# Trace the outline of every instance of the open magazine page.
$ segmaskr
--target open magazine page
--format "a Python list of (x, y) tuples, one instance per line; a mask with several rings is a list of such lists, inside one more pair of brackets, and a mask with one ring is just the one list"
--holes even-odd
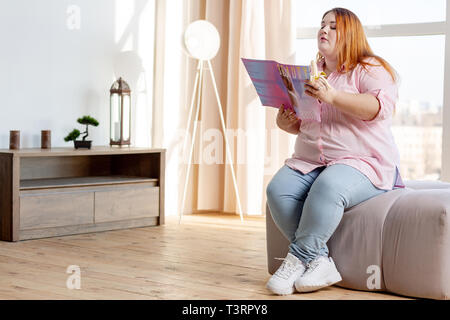
[(310, 66), (299, 66), (282, 64), (269, 60), (264, 60), (246, 59), (242, 58), (245, 67), (256, 89), (258, 95), (261, 101), (262, 105), (279, 108), (283, 103), (286, 107), (295, 111), (298, 118), (302, 120), (309, 120), (320, 121), (320, 108), (317, 100), (305, 94), (304, 86), (304, 82), (310, 78)]

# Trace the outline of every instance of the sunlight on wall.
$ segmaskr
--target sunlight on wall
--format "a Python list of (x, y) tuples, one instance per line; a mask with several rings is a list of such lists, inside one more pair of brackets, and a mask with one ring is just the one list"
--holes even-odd
[(136, 125), (136, 135), (135, 146), (151, 146), (152, 107), (153, 87), (154, 59), (155, 29), (155, 1), (150, 1), (141, 14), (141, 18), (139, 20), (139, 33), (137, 39), (138, 44), (137, 49), (141, 57), (145, 57), (142, 60), (143, 73), (142, 73), (137, 86)]
[[(134, 7), (134, 1), (124, 0), (116, 0), (115, 3), (116, 10), (115, 11), (115, 43), (119, 43), (121, 40), (127, 28), (131, 21), (133, 16)], [(130, 36), (129, 38), (127, 38), (125, 43), (121, 45), (121, 51), (125, 51), (132, 50), (133, 46), (132, 41), (133, 40)]]
[(154, 58), (155, 6), (155, 0), (137, 2), (126, 0), (116, 0), (115, 20), (115, 41), (117, 48), (117, 53), (114, 60), (114, 73), (115, 79), (122, 77), (127, 81), (131, 88), (132, 92), (132, 129), (131, 142), (133, 146), (142, 147), (151, 147), (151, 141), (152, 107)]
[[(163, 126), (164, 130), (163, 147), (167, 148), (166, 163), (166, 189), (171, 191), (166, 193), (165, 211), (167, 215), (177, 215), (179, 212), (178, 203), (183, 194), (179, 194), (179, 185), (182, 185), (184, 181), (184, 175), (180, 178), (178, 166), (181, 161), (179, 149), (181, 148), (182, 142), (178, 129), (179, 126), (185, 127), (185, 123), (180, 123), (180, 102), (184, 92), (182, 93), (181, 77), (182, 73), (182, 62), (186, 59), (181, 47), (181, 42), (183, 31), (183, 6), (180, 6), (180, 0), (166, 0), (166, 7), (171, 9), (166, 11), (168, 15), (165, 20), (166, 25), (165, 28), (165, 62), (164, 71), (165, 75), (164, 84), (164, 119)], [(186, 203), (186, 209), (190, 205)], [(186, 107), (186, 114), (188, 111), (188, 107)]]

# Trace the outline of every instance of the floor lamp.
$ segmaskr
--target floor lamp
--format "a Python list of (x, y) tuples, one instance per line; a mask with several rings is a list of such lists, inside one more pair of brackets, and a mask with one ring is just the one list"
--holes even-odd
[[(183, 155), (185, 149), (192, 116), (195, 98), (197, 98), (193, 131), (191, 144), (189, 154), (188, 166), (184, 186), (183, 195), (179, 218), (180, 224), (185, 202), (188, 183), (189, 178), (196, 133), (198, 122), (203, 80), (205, 71), (209, 71), (217, 100), (217, 104), (226, 146), (226, 155), (230, 162), (234, 188), (237, 200), (241, 222), (243, 222), (243, 216), (236, 178), (226, 132), (226, 128), (222, 108), (212, 67), (210, 60), (216, 56), (220, 46), (220, 37), (218, 31), (212, 24), (205, 20), (198, 20), (189, 24), (184, 34), (184, 48), (189, 56), (198, 60), (194, 86), (186, 129), (186, 133), (183, 145)], [(205, 62), (208, 66), (205, 68)]]

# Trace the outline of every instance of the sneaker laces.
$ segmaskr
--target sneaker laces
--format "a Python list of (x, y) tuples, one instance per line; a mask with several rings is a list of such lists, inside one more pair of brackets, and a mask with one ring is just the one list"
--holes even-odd
[(285, 279), (289, 278), (292, 274), (293, 273), (299, 269), (299, 265), (302, 265), (293, 263), (293, 261), (287, 258), (274, 258), (277, 260), (283, 260), (283, 262), (276, 272), (275, 273), (275, 274), (284, 279)]
[(307, 264), (307, 267), (305, 273), (305, 274), (308, 273), (308, 274), (310, 273), (320, 264), (319, 259), (315, 259), (311, 261)]

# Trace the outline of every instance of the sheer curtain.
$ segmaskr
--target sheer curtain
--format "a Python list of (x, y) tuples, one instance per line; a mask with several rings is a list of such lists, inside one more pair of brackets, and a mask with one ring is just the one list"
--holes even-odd
[[(279, 130), (275, 123), (277, 108), (262, 107), (240, 58), (271, 59), (284, 63), (295, 63), (295, 53), (294, 44), (295, 38), (294, 9), (292, 0), (236, 0), (226, 1), (204, 0), (190, 0), (184, 2), (181, 27), (183, 30), (189, 23), (198, 19), (205, 19), (215, 25), (221, 37), (221, 47), (217, 56), (211, 60), (223, 109), (231, 151), (243, 213), (247, 215), (259, 215), (265, 212), (265, 189), (272, 176), (292, 153), (291, 147), (293, 136)], [(191, 170), (188, 193), (184, 213), (207, 211), (239, 213), (229, 162), (225, 162), (226, 156), (225, 144), (216, 99), (208, 71), (204, 79), (204, 88), (201, 100), (200, 117), (194, 151), (194, 164)], [(170, 121), (163, 120), (165, 127), (161, 129), (161, 124), (155, 123), (155, 130), (161, 130), (161, 134), (153, 133), (161, 139), (154, 141), (154, 147), (161, 146), (167, 148), (168, 157), (166, 185), (170, 192), (166, 201), (167, 214), (179, 214), (183, 191), (189, 147), (182, 153), (182, 146), (195, 76), (196, 61), (180, 55), (180, 76), (182, 80), (178, 84), (180, 116), (174, 120), (182, 130), (176, 129)], [(174, 90), (169, 91), (165, 89), (154, 93), (157, 95), (164, 91), (164, 97), (160, 103), (155, 103), (155, 112), (164, 116), (174, 118), (173, 94)], [(169, 25), (166, 21), (165, 54), (169, 54), (167, 31)], [(167, 82), (168, 72), (167, 67), (164, 71), (164, 85), (174, 86), (173, 82)], [(171, 17), (170, 4), (166, 4), (166, 20)], [(165, 61), (169, 69), (174, 67)]]

